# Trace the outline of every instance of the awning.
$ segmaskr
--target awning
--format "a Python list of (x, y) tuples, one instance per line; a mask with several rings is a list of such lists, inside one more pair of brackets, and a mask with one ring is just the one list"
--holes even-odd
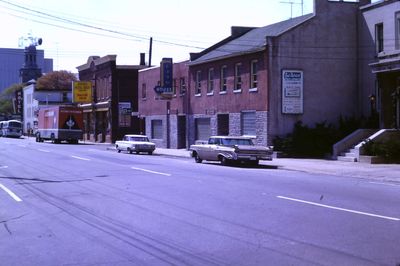
[(372, 73), (380, 73), (389, 72), (400, 71), (400, 55), (395, 56), (385, 57), (384, 57), (377, 62), (369, 64), (372, 70)]

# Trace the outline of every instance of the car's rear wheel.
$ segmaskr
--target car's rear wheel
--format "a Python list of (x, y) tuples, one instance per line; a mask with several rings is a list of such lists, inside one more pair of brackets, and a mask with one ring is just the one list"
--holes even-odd
[(195, 158), (195, 162), (198, 163), (202, 163), (202, 160), (197, 153), (196, 153), (194, 157)]

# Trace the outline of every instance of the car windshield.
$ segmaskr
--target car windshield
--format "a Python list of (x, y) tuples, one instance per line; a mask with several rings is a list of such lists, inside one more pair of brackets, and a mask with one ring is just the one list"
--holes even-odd
[(251, 139), (221, 139), (221, 143), (224, 145), (254, 145)]
[(132, 141), (138, 141), (147, 142), (149, 141), (147, 137), (130, 137), (129, 140)]

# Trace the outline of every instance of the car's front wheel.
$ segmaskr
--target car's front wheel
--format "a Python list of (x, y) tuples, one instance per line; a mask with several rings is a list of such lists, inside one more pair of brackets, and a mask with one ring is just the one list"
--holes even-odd
[(231, 160), (230, 160), (223, 156), (222, 155), (220, 160), (222, 165), (226, 166), (231, 164)]

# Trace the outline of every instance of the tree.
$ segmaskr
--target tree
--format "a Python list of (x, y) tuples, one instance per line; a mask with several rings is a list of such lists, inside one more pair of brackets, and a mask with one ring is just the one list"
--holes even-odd
[(0, 113), (2, 113), (8, 115), (14, 113), (13, 102), (14, 97), (15, 99), (15, 91), (16, 91), (23, 88), (24, 86), (24, 84), (13, 84), (0, 93)]
[(71, 90), (71, 85), (72, 81), (77, 81), (76, 77), (73, 73), (63, 70), (59, 71), (54, 71), (47, 74), (41, 77), (37, 80), (36, 87), (38, 89), (64, 90)]

